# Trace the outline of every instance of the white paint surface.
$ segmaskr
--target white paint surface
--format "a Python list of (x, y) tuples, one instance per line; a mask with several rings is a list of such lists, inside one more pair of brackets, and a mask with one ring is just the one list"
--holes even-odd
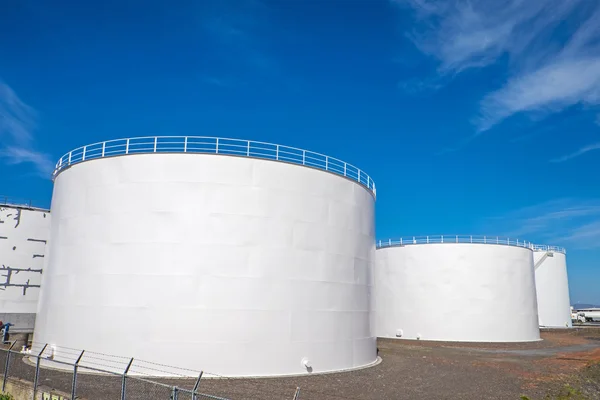
[(538, 308), (539, 320), (539, 325), (547, 327), (572, 327), (568, 281), (566, 261), (566, 255), (558, 252), (534, 251), (535, 276)]
[(310, 168), (278, 162), (216, 155), (151, 154), (116, 157), (83, 162), (63, 171), (56, 177), (52, 205), (53, 212), (51, 254), (44, 279), (34, 341), (131, 357), (231, 376), (259, 376), (307, 373), (301, 360), (308, 359), (314, 373), (365, 366), (376, 361), (376, 340), (370, 325), (372, 265), (375, 250), (374, 231), (374, 197), (362, 186), (346, 178)]
[(375, 295), (375, 329), (378, 337), (449, 341), (499, 342), (539, 341), (539, 334), (532, 251), (525, 248), (511, 246), (479, 244), (418, 244), (377, 249), (376, 256), (374, 291)]
[(1, 205), (0, 210), (0, 290), (0, 316), (4, 322), (11, 322), (18, 328), (33, 328), (31, 315), (36, 312), (45, 253), (46, 243), (49, 237), (50, 225), (50, 214), (46, 211), (7, 205)]

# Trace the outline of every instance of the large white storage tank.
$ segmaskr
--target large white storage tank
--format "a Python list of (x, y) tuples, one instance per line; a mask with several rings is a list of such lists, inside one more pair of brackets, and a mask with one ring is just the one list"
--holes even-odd
[(528, 243), (497, 238), (462, 236), (438, 236), (434, 237), (411, 238), (379, 243), (376, 258), (374, 290), (375, 294), (375, 329), (378, 337), (448, 341), (493, 342), (515, 342), (540, 340), (539, 332), (532, 251)]
[(38, 342), (132, 357), (229, 376), (262, 376), (343, 370), (366, 366), (376, 361), (376, 339), (370, 325), (372, 270), (375, 249), (374, 230), (374, 184), (370, 177), (352, 165), (319, 154), (277, 145), (228, 139), (170, 137), (117, 140), (74, 150), (59, 160), (52, 202), (51, 256), (45, 274), (34, 340)]
[(9, 322), (14, 325), (13, 330), (20, 330), (31, 331), (34, 325), (44, 261), (46, 244), (48, 239), (50, 228), (50, 215), (48, 210), (33, 207), (22, 202), (0, 199), (0, 263), (0, 320), (5, 323)]
[(564, 248), (548, 246), (534, 246), (534, 264), (539, 320), (539, 325), (545, 327), (572, 327), (566, 258), (566, 252)]

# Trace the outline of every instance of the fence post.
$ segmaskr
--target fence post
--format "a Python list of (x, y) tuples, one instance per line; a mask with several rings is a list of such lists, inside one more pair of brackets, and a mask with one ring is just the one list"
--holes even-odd
[(74, 365), (73, 374), (72, 387), (71, 396), (71, 400), (75, 400), (76, 398), (77, 375), (78, 367), (80, 361), (84, 354), (85, 350), (82, 350), (79, 356), (75, 362)]
[(199, 386), (203, 375), (203, 371), (201, 371), (192, 391), (192, 400), (197, 400), (197, 394), (196, 392)]
[(298, 400), (300, 397), (300, 387), (297, 387), (297, 388), (294, 395), (293, 400)]
[(5, 392), (7, 377), (8, 379), (8, 374), (10, 359), (11, 351), (12, 349), (16, 343), (16, 341), (14, 341), (6, 351), (7, 351), (7, 356), (5, 366), (3, 383), (2, 388), (2, 392)]
[(129, 370), (134, 360), (135, 359), (131, 358), (124, 372), (123, 373), (122, 379), (121, 396), (121, 400), (125, 400), (126, 398), (126, 377)]
[(42, 349), (38, 354), (37, 356), (35, 373), (33, 387), (33, 393), (32, 400), (36, 400), (36, 395), (39, 378), (39, 373), (40, 367), (41, 357), (43, 354), (48, 345), (49, 344), (45, 344)]
[(173, 399), (171, 400), (177, 400), (178, 398), (178, 394), (179, 390), (177, 386), (173, 386), (171, 398)]

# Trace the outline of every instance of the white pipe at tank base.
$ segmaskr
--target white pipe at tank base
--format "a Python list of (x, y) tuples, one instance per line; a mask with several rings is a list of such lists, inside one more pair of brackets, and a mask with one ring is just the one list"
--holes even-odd
[(310, 360), (307, 358), (303, 358), (301, 362), (302, 365), (308, 370), (310, 370), (312, 367)]

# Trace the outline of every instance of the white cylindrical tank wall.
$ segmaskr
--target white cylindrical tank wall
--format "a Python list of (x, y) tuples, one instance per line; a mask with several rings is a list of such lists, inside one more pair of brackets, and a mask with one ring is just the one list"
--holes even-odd
[(46, 210), (16, 205), (0, 205), (0, 321), (12, 323), (16, 328), (33, 329), (37, 306), (45, 254), (45, 249), (50, 229), (50, 213)]
[(566, 261), (566, 256), (563, 251), (545, 250), (540, 250), (533, 253), (534, 259), (535, 275), (539, 320), (539, 325), (545, 327), (572, 327), (568, 281)]
[(34, 341), (142, 359), (229, 376), (262, 376), (343, 370), (368, 365), (376, 361), (376, 339), (370, 324), (372, 265), (375, 251), (374, 230), (374, 196), (367, 188), (350, 179), (316, 169), (274, 161), (217, 155), (159, 153), (131, 155), (86, 161), (63, 170), (56, 176), (52, 203), (51, 256), (44, 279)]
[(449, 341), (500, 342), (539, 341), (539, 334), (532, 251), (524, 247), (490, 244), (452, 243), (414, 244), (381, 248), (376, 251), (375, 279), (374, 283), (375, 301), (375, 328), (377, 337)]

